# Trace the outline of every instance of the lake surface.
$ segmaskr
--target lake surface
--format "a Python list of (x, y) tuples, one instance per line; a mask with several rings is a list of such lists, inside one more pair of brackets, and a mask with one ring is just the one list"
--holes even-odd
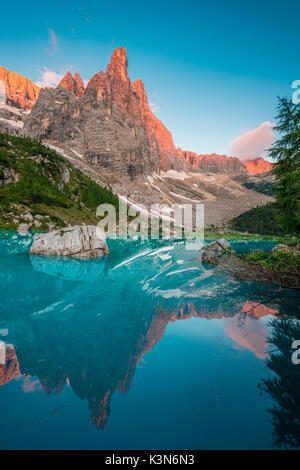
[[(141, 242), (109, 240), (110, 255), (106, 259), (86, 261), (29, 256), (31, 236), (22, 237), (12, 232), (1, 232), (0, 240), (0, 345), (5, 353), (5, 364), (0, 364), (0, 449), (265, 449), (281, 447), (300, 447), (300, 414), (299, 385), (300, 367), (291, 362), (291, 341), (300, 338), (299, 292), (256, 283), (238, 282), (229, 277), (214, 274), (213, 270), (201, 264), (200, 248), (183, 242), (149, 241)], [(272, 249), (273, 242), (232, 242), (236, 251), (245, 252), (253, 248)]]

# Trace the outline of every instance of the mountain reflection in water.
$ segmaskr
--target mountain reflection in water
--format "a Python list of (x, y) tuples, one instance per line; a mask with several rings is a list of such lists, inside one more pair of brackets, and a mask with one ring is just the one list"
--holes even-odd
[[(138, 365), (144, 355), (154, 347), (163, 337), (168, 324), (193, 318), (218, 319), (223, 322), (225, 336), (232, 338), (233, 348), (250, 350), (259, 360), (266, 360), (268, 366), (277, 374), (281, 374), (280, 368), (274, 365), (274, 355), (270, 354), (268, 342), (281, 321), (277, 315), (295, 312), (299, 299), (295, 293), (253, 283), (239, 282), (224, 276), (215, 276), (213, 271), (200, 264), (200, 251), (186, 250), (183, 243), (151, 242), (136, 243), (132, 242), (110, 241), (111, 255), (106, 260), (87, 261), (46, 258), (28, 255), (28, 246), (22, 238), (19, 252), (17, 247), (18, 237), (1, 261), (1, 290), (2, 294), (0, 324), (0, 330), (8, 332), (0, 338), (6, 343), (6, 365), (0, 365), (0, 385), (8, 384), (12, 379), (22, 375), (29, 378), (23, 385), (23, 391), (28, 393), (42, 387), (46, 394), (60, 393), (65, 385), (69, 385), (77, 396), (88, 403), (93, 423), (98, 428), (105, 429), (108, 421), (112, 396), (116, 390), (126, 394), (130, 388)], [(262, 388), (276, 399), (277, 382), (263, 381)], [(297, 403), (291, 410), (295, 436), (299, 415), (299, 396), (296, 396)], [(290, 443), (277, 432), (276, 444), (297, 445), (297, 439)], [(266, 320), (273, 318), (271, 331)], [(281, 419), (275, 414), (275, 428)], [(281, 403), (282, 409), (287, 404)]]

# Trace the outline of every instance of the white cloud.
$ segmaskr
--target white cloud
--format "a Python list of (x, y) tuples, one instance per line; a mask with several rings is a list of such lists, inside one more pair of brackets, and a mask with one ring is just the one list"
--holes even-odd
[(45, 66), (43, 70), (44, 71), (39, 71), (40, 76), (37, 82), (35, 83), (40, 87), (56, 87), (64, 76), (65, 72), (59, 73), (49, 69)]
[(155, 102), (151, 101), (150, 100), (149, 105), (151, 109), (154, 114), (158, 112), (159, 111), (159, 107)]
[(58, 48), (58, 40), (56, 34), (54, 30), (50, 28), (48, 28), (49, 33), (50, 37), (49, 40), (50, 44), (50, 48), (47, 49), (48, 53), (50, 54), (54, 54), (57, 52)]
[(274, 132), (273, 128), (275, 124), (268, 121), (261, 123), (256, 129), (249, 130), (243, 133), (233, 141), (231, 143), (229, 152), (231, 156), (237, 157), (243, 161), (253, 160), (257, 158), (265, 156), (266, 152), (272, 145), (275, 139)]
[[(159, 109), (160, 109), (156, 102), (155, 98), (158, 94), (158, 90), (156, 89), (150, 94), (149, 99), (149, 105), (151, 109), (154, 114), (158, 113)], [(154, 101), (153, 99), (154, 97)]]
[(32, 377), (28, 376), (26, 376), (23, 380), (22, 386), (22, 390), (26, 393), (32, 393), (42, 389), (39, 379), (33, 379)]

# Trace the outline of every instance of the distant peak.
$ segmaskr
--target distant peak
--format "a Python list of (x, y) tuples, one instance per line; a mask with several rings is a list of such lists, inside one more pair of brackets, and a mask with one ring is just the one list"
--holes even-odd
[(111, 60), (107, 67), (107, 73), (110, 74), (115, 74), (116, 72), (120, 72), (124, 79), (126, 76), (126, 80), (128, 80), (127, 70), (128, 64), (127, 58), (126, 51), (125, 47), (121, 47), (114, 50), (112, 56), (111, 55)]
[(72, 80), (73, 76), (72, 78), (72, 74), (69, 70), (64, 76), (62, 80), (64, 80), (66, 78), (71, 78)]
[(113, 53), (111, 57), (111, 62), (115, 61), (116, 60), (121, 60), (127, 67), (127, 61), (126, 48), (124, 47), (119, 47), (113, 51)]
[(84, 94), (85, 88), (83, 82), (79, 73), (77, 71), (75, 74), (73, 78), (71, 71), (68, 71), (60, 82), (58, 86), (64, 88), (68, 90), (75, 95), (75, 96), (80, 97)]
[(4, 67), (0, 66), (0, 85), (2, 81), (2, 83), (4, 98), (6, 103), (10, 105), (18, 108), (27, 109), (32, 109), (39, 95), (40, 87), (24, 76), (9, 70)]
[(145, 88), (144, 82), (140, 79), (140, 78), (136, 80), (135, 84), (144, 88)]
[(261, 157), (260, 157), (253, 160), (246, 161), (244, 162), (248, 172), (251, 175), (253, 175), (265, 173), (271, 171), (274, 165), (270, 162)]

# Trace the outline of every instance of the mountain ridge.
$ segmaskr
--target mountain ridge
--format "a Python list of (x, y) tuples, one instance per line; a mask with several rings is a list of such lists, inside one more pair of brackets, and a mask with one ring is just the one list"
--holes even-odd
[(266, 160), (261, 157), (248, 161), (244, 162), (249, 175), (256, 175), (265, 173), (271, 171), (274, 165), (270, 162)]
[(74, 76), (73, 78), (71, 71), (68, 71), (59, 83), (58, 86), (62, 87), (68, 90), (75, 95), (75, 96), (80, 97), (85, 93), (85, 87), (81, 77), (79, 73), (77, 71)]
[(0, 65), (0, 82), (3, 82), (5, 87), (6, 97), (7, 104), (9, 104), (18, 108), (22, 108), (26, 110), (31, 110), (38, 98), (40, 87), (38, 86), (29, 79), (15, 72), (10, 71), (4, 67)]
[(171, 133), (153, 113), (150, 107), (144, 84), (141, 79), (132, 82), (128, 75), (126, 49), (120, 48), (115, 50), (105, 72), (101, 71), (95, 74), (87, 84), (83, 92), (83, 83), (79, 74), (67, 73), (56, 88), (42, 88), (34, 106), (30, 112), (4, 105), (0, 105), (0, 131), (12, 134), (20, 134), (42, 142), (59, 153), (97, 182), (99, 179), (117, 195), (126, 199), (133, 204), (142, 204), (148, 208), (153, 204), (203, 204), (205, 209), (205, 225), (217, 224), (230, 219), (253, 207), (264, 204), (273, 199), (245, 187), (234, 179), (238, 176), (247, 176), (246, 166), (238, 158), (215, 154), (207, 155), (199, 155), (176, 148)]
[[(181, 170), (187, 169), (193, 171), (210, 171), (214, 172), (227, 171), (231, 174), (235, 172), (242, 174), (248, 173), (252, 175), (263, 173), (272, 170), (272, 164), (261, 158), (247, 162), (242, 162), (238, 158), (225, 155), (220, 155), (213, 153), (209, 155), (198, 154), (175, 147), (172, 134), (160, 120), (155, 116), (150, 107), (144, 83), (140, 78), (134, 82), (129, 79), (127, 68), (128, 63), (125, 46), (114, 50), (107, 68), (106, 72), (100, 71), (91, 78), (85, 87), (80, 75), (77, 71), (73, 77), (69, 70), (61, 80), (58, 86), (69, 91), (75, 96), (81, 98), (90, 88), (96, 91), (98, 101), (104, 100), (109, 106), (116, 105), (122, 113), (126, 115), (136, 123), (143, 126), (147, 135), (150, 154), (154, 160), (159, 159), (159, 164), (162, 171), (166, 171), (170, 169)], [(7, 70), (0, 66), (0, 78), (5, 84), (8, 103), (27, 110), (32, 109), (39, 96), (40, 88), (30, 80), (23, 76)]]

